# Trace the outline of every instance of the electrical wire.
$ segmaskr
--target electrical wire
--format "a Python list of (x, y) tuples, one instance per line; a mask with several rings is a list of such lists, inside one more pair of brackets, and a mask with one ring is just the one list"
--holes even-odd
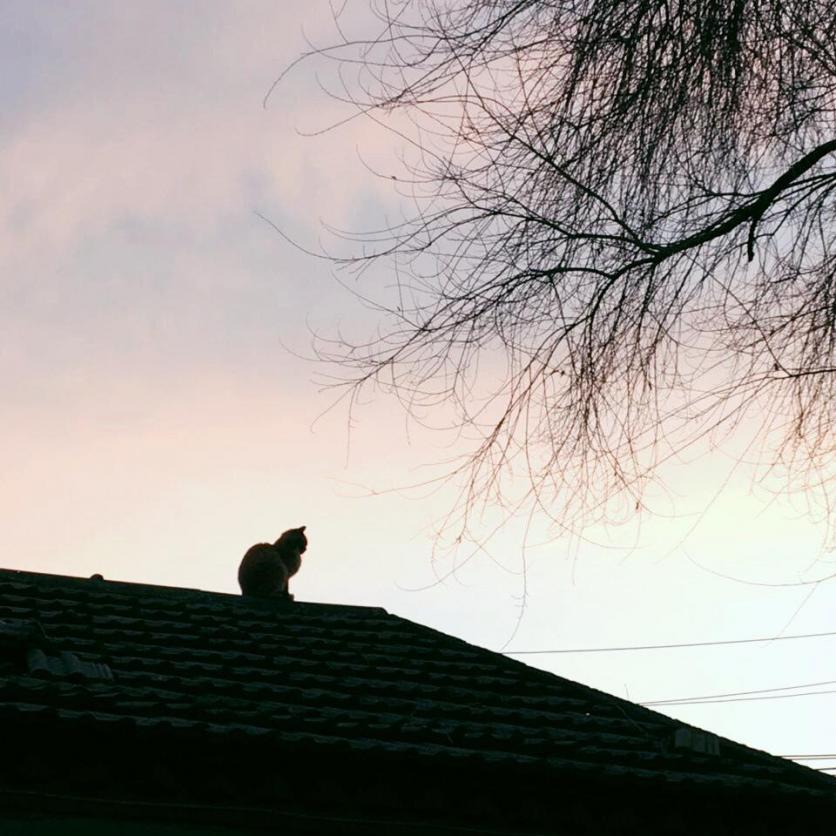
[(836, 636), (836, 631), (818, 633), (786, 635), (766, 637), (678, 643), (644, 645), (580, 648), (567, 648), (534, 650), (502, 651), (506, 655), (512, 656), (529, 655), (616, 652), (661, 650), (702, 647), (731, 645), (829, 637)]
[(737, 701), (731, 698), (741, 698), (772, 694), (787, 697), (801, 696), (822, 693), (820, 694), (834, 693), (830, 690), (822, 691), (807, 692), (800, 694), (775, 694), (775, 692), (794, 691), (804, 688), (816, 688), (831, 685), (836, 685), (836, 680), (817, 682), (735, 692), (731, 692), (662, 699), (643, 701), (639, 704), (646, 706), (656, 706), (686, 704), (695, 704), (705, 702), (724, 701)]
[(836, 693), (836, 688), (831, 690), (815, 691), (786, 694), (776, 694), (746, 697), (725, 698), (721, 699), (686, 700), (658, 703), (660, 702), (642, 702), (640, 704), (646, 707), (664, 705), (671, 707), (679, 705), (707, 705), (738, 702), (745, 702), (784, 699), (796, 697), (816, 696), (832, 694)]

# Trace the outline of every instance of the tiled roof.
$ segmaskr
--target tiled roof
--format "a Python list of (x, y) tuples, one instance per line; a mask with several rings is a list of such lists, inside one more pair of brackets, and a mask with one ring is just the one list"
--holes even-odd
[(310, 751), (397, 754), (402, 761), (522, 768), (532, 773), (672, 786), (736, 789), (795, 797), (834, 797), (835, 781), (828, 776), (709, 734), (623, 700), (493, 653), (375, 608), (247, 599), (228, 594), (0, 570), (0, 728), (22, 718), (44, 718), (64, 726), (82, 723), (262, 740)]

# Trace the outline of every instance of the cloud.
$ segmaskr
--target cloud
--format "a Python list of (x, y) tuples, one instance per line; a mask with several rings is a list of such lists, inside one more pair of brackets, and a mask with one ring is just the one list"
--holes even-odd
[[(5, 407), (0, 415), (0, 502), (6, 513), (5, 548), (28, 566), (57, 571), (98, 571), (195, 585), (206, 575), (205, 554), (227, 562), (250, 537), (266, 536), (276, 526), (318, 522), (342, 559), (345, 529), (373, 527), (376, 511), (361, 519), (352, 500), (338, 514), (326, 474), (341, 468), (346, 457), (343, 413), (314, 438), (309, 425), (328, 403), (309, 382), (314, 368), (284, 351), (283, 344), (306, 350), (308, 317), (361, 318), (332, 280), (328, 265), (299, 254), (253, 213), (257, 209), (308, 245), (316, 248), (321, 218), (341, 227), (370, 227), (397, 204), (389, 182), (372, 179), (355, 153), (381, 168), (391, 156), (391, 138), (362, 119), (321, 137), (301, 137), (296, 128), (321, 128), (345, 115), (345, 109), (319, 90), (313, 71), (300, 66), (262, 108), (260, 101), (279, 71), (305, 47), (299, 31), (303, 20), (312, 37), (329, 38), (329, 2), (91, 2), (44, 4), (4, 3), (0, 42), (0, 259), (0, 369)], [(379, 451), (402, 447), (394, 420), (370, 420), (371, 448), (360, 458), (389, 474), (393, 463)], [(172, 568), (168, 553), (188, 558), (196, 539), (195, 564)], [(235, 573), (224, 563), (221, 576), (232, 583)]]
[(228, 4), (187, 4), (173, 7), (167, 4), (98, 6), (101, 16), (68, 30), (65, 37), (80, 39), (72, 51), (56, 49), (55, 66), (66, 74), (58, 83), (31, 91), (37, 100), (21, 107), (17, 127), (0, 137), (0, 245), (15, 265), (62, 257), (81, 240), (106, 233), (118, 225), (141, 220), (193, 232), (204, 231), (223, 239), (222, 225), (230, 216), (251, 214), (253, 210), (275, 207), (300, 225), (316, 226), (323, 215), (338, 225), (357, 220), (357, 207), (392, 195), (367, 174), (352, 150), (360, 144), (373, 157), (391, 143), (363, 120), (318, 139), (299, 137), (296, 126), (327, 124), (345, 114), (345, 109), (317, 90), (315, 79), (301, 69), (274, 94), (266, 112), (259, 102), (273, 77), (303, 45), (298, 31), (305, 3), (283, 4), (281, 15), (272, 4), (254, 4), (233, 15)]
[(260, 101), (279, 70), (303, 49), (302, 22), (320, 39), (328, 38), (328, 3), (252, 3), (244, 4), (151, 2), (140, 5), (87, 2), (71, 13), (59, 3), (46, 15), (25, 4), (12, 5), (7, 22), (26, 49), (5, 68), (19, 84), (0, 88), (9, 116), (0, 138), (0, 325), (6, 337), (0, 368), (14, 398), (30, 401), (35, 379), (42, 398), (63, 397), (68, 381), (94, 381), (104, 388), (119, 376), (172, 378), (210, 367), (232, 374), (255, 368), (274, 374), (307, 375), (282, 352), (281, 343), (307, 348), (306, 320), (345, 306), (326, 264), (298, 254), (254, 213), (261, 212), (308, 246), (316, 248), (322, 218), (341, 227), (372, 225), (393, 198), (390, 186), (371, 179), (354, 152), (356, 146), (375, 161), (386, 156), (389, 139), (361, 119), (316, 139), (298, 135), (297, 126), (322, 127), (346, 112), (320, 92), (314, 75), (301, 66), (273, 95), (265, 112)]

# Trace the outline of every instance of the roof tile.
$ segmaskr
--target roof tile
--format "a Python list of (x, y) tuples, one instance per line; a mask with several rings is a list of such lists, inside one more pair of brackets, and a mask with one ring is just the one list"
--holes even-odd
[[(527, 765), (562, 773), (621, 776), (672, 783), (724, 783), (781, 792), (833, 793), (832, 778), (720, 738), (714, 738), (652, 711), (514, 661), (373, 608), (254, 600), (223, 594), (0, 570), (0, 647), (4, 624), (38, 622), (54, 648), (36, 646), (31, 671), (0, 669), (0, 718), (38, 714), (69, 724), (87, 722), (154, 729), (192, 729), (216, 736), (268, 737), (281, 743), (499, 765)], [(717, 745), (674, 747), (677, 733), (681, 741), (715, 740)], [(110, 671), (112, 679), (90, 675)]]

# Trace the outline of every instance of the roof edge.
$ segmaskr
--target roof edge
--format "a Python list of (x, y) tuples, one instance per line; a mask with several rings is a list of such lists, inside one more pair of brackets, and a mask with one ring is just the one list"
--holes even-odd
[[(277, 601), (269, 599), (244, 598), (240, 593), (234, 593), (196, 588), (153, 584), (140, 582), (106, 579), (99, 575), (85, 577), (0, 567), (0, 579), (5, 578), (27, 582), (77, 586), (86, 585), (96, 589), (128, 592), (133, 591), (174, 597), (183, 596), (211, 596), (216, 599), (221, 598), (231, 603), (236, 601), (251, 604), (257, 602), (262, 605), (275, 606)], [(282, 600), (280, 605), (284, 608), (289, 607), (302, 607), (309, 609), (347, 610), (359, 613), (389, 614), (383, 607), (291, 600)]]

